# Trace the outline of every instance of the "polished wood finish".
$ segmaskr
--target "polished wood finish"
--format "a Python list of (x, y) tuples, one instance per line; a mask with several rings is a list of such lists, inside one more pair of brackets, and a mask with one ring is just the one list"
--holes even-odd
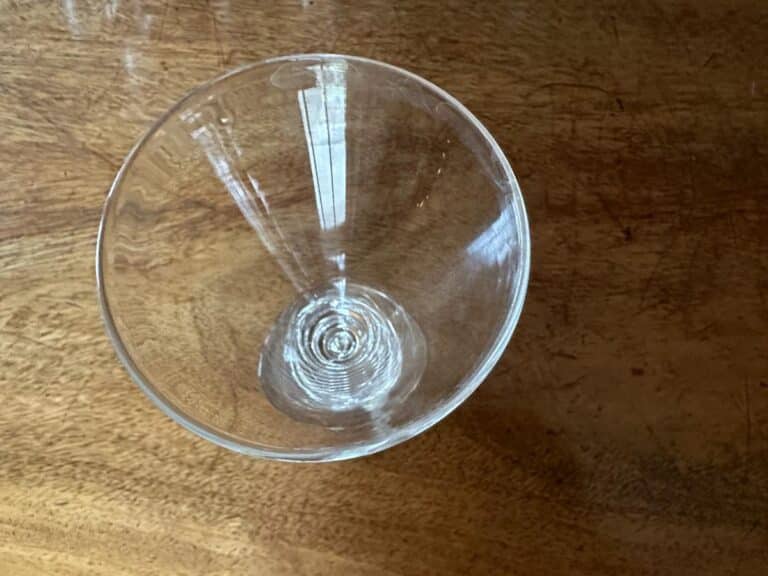
[[(768, 4), (764, 2), (519, 2), (470, 4), (432, 0), (397, 3), (303, 1), (278, 3), (129, 1), (40, 3), (5, 0), (0, 8), (0, 575), (104, 575), (399, 574), (762, 575), (768, 573)], [(323, 465), (293, 465), (252, 460), (213, 446), (181, 429), (152, 406), (122, 370), (102, 329), (94, 289), (94, 241), (104, 195), (123, 157), (148, 124), (191, 87), (235, 65), (279, 54), (312, 51), (351, 53), (399, 64), (440, 84), (469, 106), (499, 139), (519, 177), (531, 219), (534, 257), (528, 301), (514, 340), (490, 377), (464, 406), (432, 430), (399, 447), (360, 461)]]

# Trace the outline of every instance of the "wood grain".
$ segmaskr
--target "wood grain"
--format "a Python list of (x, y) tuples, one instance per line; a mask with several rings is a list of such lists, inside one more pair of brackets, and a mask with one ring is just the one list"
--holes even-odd
[[(760, 2), (521, 2), (475, 6), (432, 0), (399, 3), (283, 2), (3, 2), (0, 11), (0, 573), (16, 575), (467, 574), (765, 574), (768, 564), (768, 134), (768, 4)], [(354, 462), (309, 466), (253, 461), (203, 442), (169, 421), (143, 397), (116, 360), (101, 326), (94, 288), (94, 241), (103, 198), (122, 158), (149, 123), (191, 87), (235, 65), (279, 54), (312, 51), (349, 53), (385, 60), (421, 74), (452, 92), (485, 122), (508, 154), (527, 200), (533, 236), (533, 272), (526, 309), (513, 342), (490, 377), (463, 407), (430, 432), (380, 455)]]

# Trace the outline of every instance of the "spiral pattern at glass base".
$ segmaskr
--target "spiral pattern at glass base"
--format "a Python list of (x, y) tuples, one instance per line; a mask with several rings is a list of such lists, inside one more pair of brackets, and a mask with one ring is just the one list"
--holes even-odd
[(259, 363), (259, 376), (264, 393), (277, 408), (295, 419), (320, 423), (326, 426), (348, 426), (386, 417), (387, 406), (400, 403), (417, 384), (426, 364), (426, 346), (422, 332), (411, 316), (389, 296), (372, 288), (337, 279), (327, 286), (304, 294), (280, 315), (263, 346)]

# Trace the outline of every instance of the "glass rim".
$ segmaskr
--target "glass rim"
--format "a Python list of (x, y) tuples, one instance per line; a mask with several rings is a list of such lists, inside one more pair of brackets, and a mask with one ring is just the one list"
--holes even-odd
[[(184, 428), (217, 445), (248, 456), (291, 462), (326, 462), (346, 460), (373, 454), (401, 443), (422, 433), (446, 417), (465, 401), (482, 383), (499, 360), (509, 342), (519, 320), (526, 296), (530, 269), (530, 233), (524, 201), (514, 173), (503, 151), (485, 126), (457, 99), (440, 87), (414, 73), (394, 65), (363, 57), (329, 53), (308, 53), (279, 56), (245, 64), (217, 76), (189, 90), (153, 123), (130, 149), (111, 184), (103, 206), (97, 235), (95, 261), (96, 283), (101, 314), (107, 335), (119, 359), (133, 380), (150, 400), (165, 414)], [(340, 59), (386, 69), (414, 81), (454, 107), (461, 117), (478, 131), (498, 160), (512, 191), (510, 195), (515, 214), (515, 224), (519, 233), (518, 243), (522, 268), (512, 289), (512, 304), (508, 307), (505, 319), (492, 344), (475, 364), (475, 368), (463, 378), (454, 393), (411, 422), (383, 438), (336, 447), (325, 447), (307, 450), (294, 450), (268, 447), (216, 429), (189, 415), (158, 390), (137, 366), (127, 349), (114, 322), (104, 284), (104, 239), (109, 211), (117, 196), (124, 177), (145, 145), (164, 124), (194, 98), (205, 93), (212, 87), (227, 79), (267, 65), (283, 62), (323, 59)]]

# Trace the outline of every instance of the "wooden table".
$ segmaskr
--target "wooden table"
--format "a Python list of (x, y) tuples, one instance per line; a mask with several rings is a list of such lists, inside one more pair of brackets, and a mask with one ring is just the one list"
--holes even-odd
[[(300, 1), (278, 3), (133, 1), (40, 3), (4, 0), (0, 7), (0, 575), (198, 575), (699, 574), (768, 574), (768, 16), (766, 2), (521, 2), (469, 4), (431, 0), (397, 3)], [(293, 465), (252, 460), (208, 444), (168, 420), (142, 395), (119, 364), (102, 329), (94, 288), (94, 241), (104, 195), (123, 157), (152, 120), (191, 87), (233, 66), (279, 54), (314, 51), (352, 53), (398, 64), (436, 82), (467, 104), (498, 138), (519, 177), (531, 219), (534, 257), (528, 301), (512, 343), (494, 372), (466, 404), (435, 428), (406, 444), (367, 459), (329, 465)]]

